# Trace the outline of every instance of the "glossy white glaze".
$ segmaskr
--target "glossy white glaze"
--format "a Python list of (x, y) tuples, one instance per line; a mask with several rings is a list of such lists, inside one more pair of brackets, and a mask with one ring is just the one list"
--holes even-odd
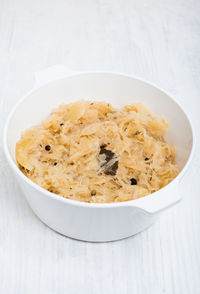
[[(135, 234), (150, 226), (155, 220), (160, 212), (166, 209), (176, 203), (180, 200), (179, 187), (179, 182), (186, 171), (191, 160), (195, 142), (194, 134), (187, 116), (174, 100), (161, 90), (150, 84), (140, 79), (122, 74), (103, 72), (70, 73), (70, 70), (61, 65), (57, 65), (36, 74), (36, 84), (33, 90), (20, 101), (14, 108), (8, 118), (4, 132), (4, 147), (6, 156), (32, 209), (40, 219), (50, 227), (59, 232), (65, 235), (79, 240), (99, 242), (118, 240)], [(174, 181), (154, 194), (132, 201), (112, 204), (95, 204), (79, 202), (66, 199), (50, 193), (39, 187), (24, 176), (22, 172), (17, 168), (15, 157), (15, 146), (23, 130), (30, 126), (38, 124), (49, 114), (52, 109), (63, 103), (67, 103), (82, 99), (90, 99), (91, 96), (95, 100), (106, 101), (117, 107), (130, 104), (136, 102), (142, 102), (154, 113), (159, 114), (165, 117), (171, 127), (170, 132), (168, 132), (168, 140), (176, 146), (177, 154), (177, 161), (180, 169), (180, 173)]]

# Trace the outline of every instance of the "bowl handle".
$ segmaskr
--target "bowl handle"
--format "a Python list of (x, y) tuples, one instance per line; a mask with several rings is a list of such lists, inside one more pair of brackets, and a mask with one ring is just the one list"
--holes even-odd
[(35, 84), (34, 89), (38, 88), (54, 80), (62, 78), (67, 76), (74, 72), (73, 71), (65, 66), (61, 64), (57, 64), (57, 65), (52, 66), (44, 69), (38, 72), (35, 72)]
[(179, 183), (177, 180), (176, 182), (168, 184), (167, 186), (163, 188), (159, 191), (154, 194), (149, 195), (136, 200), (137, 201), (133, 201), (133, 204), (131, 204), (132, 207), (136, 207), (141, 209), (147, 213), (152, 214), (157, 214), (161, 212), (174, 205), (181, 200), (181, 196), (179, 192)]

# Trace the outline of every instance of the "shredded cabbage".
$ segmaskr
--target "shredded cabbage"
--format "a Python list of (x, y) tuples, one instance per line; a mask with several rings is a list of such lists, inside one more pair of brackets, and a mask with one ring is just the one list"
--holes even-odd
[(66, 198), (87, 202), (103, 203), (125, 201), (139, 198), (156, 191), (163, 187), (173, 180), (179, 172), (175, 159), (175, 147), (168, 145), (164, 138), (168, 125), (164, 118), (152, 115), (150, 111), (141, 104), (127, 105), (121, 111), (117, 110), (107, 103), (103, 102), (96, 102), (80, 101), (66, 105), (61, 105), (51, 113), (49, 117), (43, 121), (42, 125), (33, 127), (25, 131), (16, 145), (16, 159), (19, 167), (24, 174), (34, 182), (48, 191), (58, 194)]

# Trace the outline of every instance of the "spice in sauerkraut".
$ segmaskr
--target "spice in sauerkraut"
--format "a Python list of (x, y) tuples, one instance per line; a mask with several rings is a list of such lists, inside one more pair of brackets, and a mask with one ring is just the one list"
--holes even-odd
[(160, 189), (172, 181), (179, 172), (175, 159), (175, 148), (167, 143), (164, 138), (168, 125), (165, 119), (154, 115), (141, 104), (128, 105), (121, 110), (117, 110), (107, 103), (97, 102), (80, 101), (66, 105), (61, 105), (51, 113), (41, 126), (35, 126), (24, 132), (16, 145), (16, 159), (19, 167), (26, 176), (44, 189), (70, 199), (87, 202), (103, 203), (133, 200), (154, 192)]

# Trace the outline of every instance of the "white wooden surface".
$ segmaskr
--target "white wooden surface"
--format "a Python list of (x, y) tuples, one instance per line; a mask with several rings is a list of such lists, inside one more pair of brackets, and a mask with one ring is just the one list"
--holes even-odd
[(182, 203), (166, 212), (154, 226), (142, 233), (128, 239), (113, 243), (97, 244), (84, 243), (66, 238), (49, 229), (37, 219), (25, 201), (7, 165), (1, 148), (0, 155), (0, 294), (46, 293), (50, 294), (69, 293), (113, 293), (117, 294), (135, 293), (196, 294), (200, 293), (200, 180), (199, 176), (200, 166), (200, 139), (199, 135), (200, 125), (200, 0), (134, 0), (84, 0), (0, 0), (0, 122), (1, 132), (8, 113), (16, 101), (28, 90), (32, 87), (34, 81), (33, 72), (57, 63), (62, 63), (76, 70), (91, 70), (95, 69), (114, 70), (138, 75), (155, 83), (172, 93), (192, 118), (197, 134), (197, 146), (195, 156), (191, 167), (181, 184)]

